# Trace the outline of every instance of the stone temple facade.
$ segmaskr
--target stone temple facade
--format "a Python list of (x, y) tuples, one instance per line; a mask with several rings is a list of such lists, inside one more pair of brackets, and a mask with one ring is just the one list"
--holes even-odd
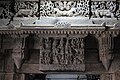
[(120, 0), (0, 0), (0, 80), (120, 80)]

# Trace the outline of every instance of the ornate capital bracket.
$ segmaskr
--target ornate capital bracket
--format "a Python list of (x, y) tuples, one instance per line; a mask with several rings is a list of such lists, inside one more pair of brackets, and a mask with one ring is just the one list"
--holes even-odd
[(25, 38), (29, 35), (14, 35), (10, 36), (14, 39), (14, 41), (12, 53), (12, 57), (17, 68), (18, 69), (21, 67), (22, 63), (25, 58)]
[(114, 37), (108, 34), (104, 34), (100, 35), (98, 39), (99, 43), (99, 56), (100, 62), (101, 60), (106, 70), (108, 70), (110, 66), (111, 62), (111, 59), (113, 59), (113, 55), (111, 54), (113, 50), (114, 41), (113, 43), (113, 41)]
[(24, 50), (22, 49), (13, 49), (12, 52), (12, 57), (17, 68), (18, 70), (20, 68), (24, 58)]

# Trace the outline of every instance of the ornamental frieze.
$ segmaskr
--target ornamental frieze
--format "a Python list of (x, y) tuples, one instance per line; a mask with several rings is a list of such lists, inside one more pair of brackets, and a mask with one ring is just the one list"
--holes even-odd
[(120, 2), (116, 0), (108, 0), (110, 1), (104, 0), (98, 0), (100, 1), (94, 0), (72, 0), (74, 1), (66, 0), (57, 1), (55, 0), (14, 0), (16, 1), (12, 0), (14, 1), (0, 1), (0, 18), (3, 19), (10, 19), (16, 17), (43, 17), (41, 16), (48, 17), (78, 17), (101, 18), (105, 17), (108, 18), (120, 18)]
[(44, 0), (40, 2), (40, 16), (57, 16), (55, 17), (65, 16), (69, 17), (74, 16), (86, 16), (86, 18), (89, 14), (89, 0), (85, 0), (75, 1), (52, 1), (48, 0), (50, 1)]

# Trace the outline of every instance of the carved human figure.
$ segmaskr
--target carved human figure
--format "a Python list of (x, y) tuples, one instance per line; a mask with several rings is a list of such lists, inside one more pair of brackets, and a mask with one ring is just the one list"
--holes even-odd
[(40, 45), (41, 43), (40, 48), (40, 55), (41, 63), (46, 64), (50, 64), (51, 62), (51, 44), (50, 46), (51, 42), (50, 43), (49, 38), (44, 38), (42, 39)]
[(66, 38), (65, 51), (65, 56), (66, 64), (73, 64), (73, 55), (70, 42), (71, 39), (70, 38)]
[(53, 56), (53, 64), (58, 64), (59, 62), (59, 60), (57, 58), (57, 54), (59, 53), (59, 49), (57, 48), (56, 48), (58, 44), (58, 40), (54, 38), (53, 45), (52, 44)]
[(76, 42), (72, 42), (72, 45), (74, 44), (75, 47), (73, 48), (73, 45), (72, 47), (74, 50), (75, 51), (74, 55), (73, 64), (82, 64), (84, 59), (84, 54), (83, 43), (83, 39), (78, 38), (74, 39), (76, 40), (72, 39)]

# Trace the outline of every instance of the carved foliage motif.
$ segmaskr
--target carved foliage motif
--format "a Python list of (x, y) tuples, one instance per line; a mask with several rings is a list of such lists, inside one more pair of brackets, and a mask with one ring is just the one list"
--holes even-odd
[(115, 5), (117, 5), (116, 16), (118, 18), (120, 18), (120, 2)]
[(41, 41), (40, 54), (40, 64), (83, 64), (84, 62), (84, 52), (83, 45), (84, 47), (83, 40), (84, 39), (78, 38), (66, 38), (62, 37), (64, 38), (41, 38), (42, 43)]
[(76, 10), (78, 14), (79, 15), (87, 17), (89, 17), (89, 11), (90, 13), (89, 8), (90, 4), (89, 6), (90, 0), (79, 0), (81, 1), (77, 1), (76, 7), (77, 6)]
[(9, 1), (8, 2), (4, 2), (0, 1), (0, 18), (4, 18), (2, 19), (6, 18), (7, 18), (7, 19), (12, 17), (13, 15), (13, 13), (11, 11), (11, 5)]
[(37, 16), (38, 6), (38, 2), (34, 1), (16, 1), (15, 4), (15, 8), (14, 6), (16, 13), (16, 15), (14, 16), (19, 17), (30, 17), (31, 16), (32, 17)]

